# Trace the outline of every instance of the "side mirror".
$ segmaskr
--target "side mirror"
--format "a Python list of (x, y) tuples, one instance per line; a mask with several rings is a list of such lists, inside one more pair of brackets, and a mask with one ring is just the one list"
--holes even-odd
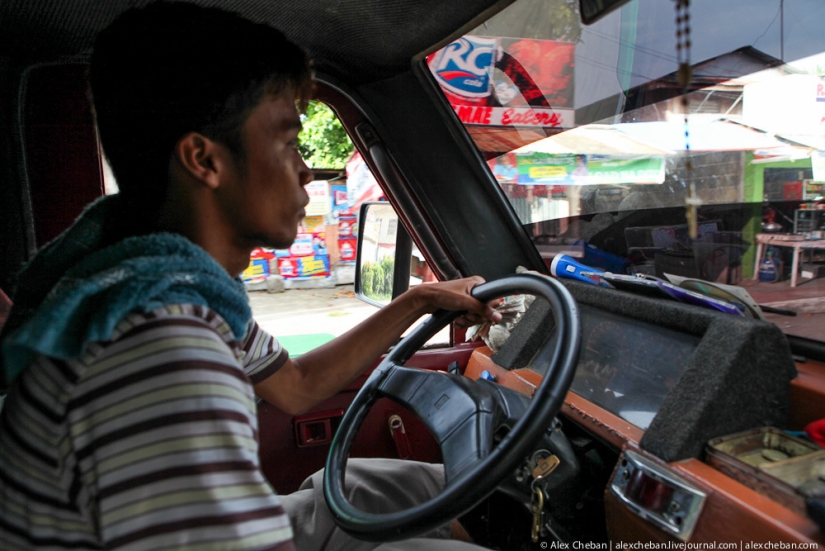
[(359, 299), (379, 307), (383, 306), (408, 289), (410, 282), (410, 268), (412, 252), (412, 242), (391, 205), (385, 202), (372, 202), (361, 204), (358, 228), (358, 242), (355, 275), (355, 294)]
[(628, 2), (630, 0), (579, 0), (580, 14), (582, 21), (585, 25), (590, 25)]

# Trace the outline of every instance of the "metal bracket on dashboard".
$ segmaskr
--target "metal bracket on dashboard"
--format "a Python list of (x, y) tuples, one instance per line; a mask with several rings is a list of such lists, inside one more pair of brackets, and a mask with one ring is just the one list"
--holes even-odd
[(636, 452), (625, 450), (610, 486), (612, 493), (636, 514), (683, 541), (687, 541), (691, 536), (703, 507), (706, 494), (693, 486), (690, 482), (670, 471), (665, 467), (648, 460)]

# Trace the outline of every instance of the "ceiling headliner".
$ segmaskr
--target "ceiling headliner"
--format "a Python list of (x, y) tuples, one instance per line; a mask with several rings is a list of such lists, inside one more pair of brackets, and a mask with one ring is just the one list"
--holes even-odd
[[(351, 84), (359, 84), (386, 78), (409, 68), (411, 58), (463, 29), (481, 13), (496, 5), (502, 7), (512, 0), (463, 0), (459, 2), (445, 2), (441, 0), (190, 0), (201, 5), (224, 7), (255, 21), (265, 22), (279, 29), (310, 52), (319, 70)], [(0, 3), (0, 55), (13, 57), (28, 63), (88, 54), (96, 34), (125, 9), (147, 4), (148, 0), (5, 0)]]

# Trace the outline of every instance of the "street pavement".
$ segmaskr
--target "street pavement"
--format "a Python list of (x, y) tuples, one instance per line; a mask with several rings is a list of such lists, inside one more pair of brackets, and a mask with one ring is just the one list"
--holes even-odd
[[(377, 307), (367, 304), (354, 296), (352, 284), (330, 288), (312, 289), (290, 289), (280, 293), (268, 293), (264, 291), (250, 291), (249, 296), (253, 315), (260, 326), (278, 339), (289, 352), (292, 357), (312, 349), (344, 333), (377, 311)], [(450, 340), (449, 328), (445, 328), (428, 341), (427, 345), (444, 344)], [(415, 322), (405, 334), (428, 317), (424, 316)]]
[(260, 326), (279, 340), (291, 355), (297, 355), (323, 343), (345, 332), (376, 312), (377, 308), (358, 299), (354, 295), (352, 285), (343, 285), (330, 288), (308, 289), (292, 289), (279, 293), (268, 293), (264, 291), (250, 291), (249, 296), (253, 315)]

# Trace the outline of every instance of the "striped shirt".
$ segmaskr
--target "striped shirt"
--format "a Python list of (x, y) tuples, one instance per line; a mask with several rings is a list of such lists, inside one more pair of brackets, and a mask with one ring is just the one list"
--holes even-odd
[(130, 314), (119, 324), (109, 342), (88, 344), (82, 357), (67, 362), (40, 357), (18, 377), (0, 415), (0, 549), (188, 549), (204, 551), (222, 549), (293, 549), (291, 526), (278, 498), (259, 470), (255, 397), (252, 386), (278, 370), (287, 361), (287, 352), (253, 322), (243, 343), (236, 342), (228, 325), (216, 312), (201, 306), (181, 305), (164, 307), (148, 314)]

